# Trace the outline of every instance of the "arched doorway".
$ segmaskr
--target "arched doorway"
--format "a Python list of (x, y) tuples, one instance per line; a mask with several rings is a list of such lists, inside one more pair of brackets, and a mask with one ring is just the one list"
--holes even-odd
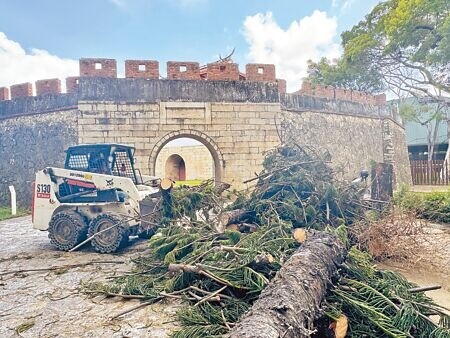
[(168, 143), (176, 139), (183, 138), (188, 138), (193, 139), (199, 142), (205, 146), (208, 150), (213, 160), (213, 177), (216, 182), (222, 182), (223, 172), (225, 164), (222, 153), (214, 141), (207, 135), (199, 131), (193, 130), (177, 130), (169, 133), (162, 137), (154, 146), (149, 157), (148, 166), (150, 175), (155, 175), (156, 162), (159, 154), (163, 147)]
[(184, 160), (181, 156), (177, 154), (172, 154), (174, 155), (170, 155), (165, 164), (165, 177), (169, 178), (176, 181), (185, 181), (186, 179), (186, 165)]

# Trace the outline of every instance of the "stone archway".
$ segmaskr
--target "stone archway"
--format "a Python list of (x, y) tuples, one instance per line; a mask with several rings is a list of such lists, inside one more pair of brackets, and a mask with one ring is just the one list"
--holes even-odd
[(158, 141), (154, 146), (151, 151), (148, 163), (149, 171), (150, 175), (155, 175), (156, 162), (158, 155), (163, 147), (169, 142), (175, 139), (182, 138), (191, 138), (198, 141), (204, 145), (209, 151), (213, 159), (214, 165), (214, 180), (217, 182), (221, 182), (223, 178), (223, 173), (225, 165), (224, 161), (223, 156), (219, 148), (212, 138), (205, 134), (199, 131), (195, 130), (186, 129), (171, 132), (167, 134)]

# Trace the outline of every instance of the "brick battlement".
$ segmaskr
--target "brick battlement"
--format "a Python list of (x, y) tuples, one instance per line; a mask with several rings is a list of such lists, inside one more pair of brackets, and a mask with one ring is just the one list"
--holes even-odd
[[(221, 81), (275, 83), (280, 94), (286, 94), (286, 80), (276, 78), (276, 65), (270, 64), (253, 63), (245, 65), (245, 73), (240, 72), (238, 64), (230, 62), (216, 62), (201, 66), (198, 62), (176, 61), (168, 61), (166, 79), (173, 80)], [(342, 89), (329, 86), (317, 86), (304, 82), (301, 89), (293, 94), (312, 96), (322, 98), (354, 102), (371, 105), (382, 105), (386, 103), (386, 98), (384, 94), (378, 95), (373, 95), (362, 92)], [(65, 78), (67, 94), (78, 93), (80, 80), (84, 78), (102, 78), (117, 79), (117, 63), (115, 59), (95, 58), (81, 58), (79, 62), (79, 75)], [(156, 80), (160, 78), (159, 62), (154, 60), (125, 60), (125, 78), (134, 79)], [(0, 87), (0, 101), (33, 96), (33, 86), (30, 82), (11, 86), (9, 90), (5, 87)], [(61, 94), (61, 81), (57, 79), (36, 80), (35, 87), (37, 96), (49, 94)]]
[(302, 82), (302, 88), (298, 91), (293, 94), (313, 96), (323, 98), (355, 102), (363, 104), (376, 105), (382, 105), (386, 104), (386, 94), (374, 95), (359, 91), (343, 89), (344, 88), (337, 88), (330, 86), (326, 86), (314, 85), (308, 82)]
[[(305, 111), (377, 118), (387, 118), (398, 120), (393, 111), (386, 105), (373, 105), (341, 100), (333, 100), (305, 95), (287, 94), (280, 94), (278, 89), (282, 82), (261, 82), (243, 81), (165, 80), (156, 79), (132, 78), (79, 77), (70, 80), (77, 85), (77, 91), (65, 94), (51, 94), (25, 97), (9, 100), (0, 101), (0, 119), (23, 115), (38, 114), (44, 114), (48, 112), (75, 109), (80, 102), (146, 102), (150, 103), (167, 102), (223, 102), (262, 103), (279, 104), (282, 110), (297, 112)], [(19, 87), (28, 91), (30, 84), (24, 84)], [(3, 90), (4, 96), (7, 91)]]
[[(167, 61), (167, 72), (165, 78), (169, 80), (190, 80), (233, 81), (268, 82), (277, 83), (279, 92), (286, 93), (286, 81), (282, 79), (277, 79), (275, 73), (275, 66), (271, 64), (246, 64), (246, 73), (240, 73), (238, 64), (227, 62), (221, 62), (211, 63), (201, 67), (198, 62), (178, 61)], [(83, 58), (79, 60), (79, 75), (68, 77), (65, 80), (67, 93), (73, 93), (77, 92), (80, 79), (85, 77), (94, 78), (117, 78), (117, 61), (114, 59), (96, 58)], [(125, 78), (158, 79), (161, 77), (159, 69), (159, 62), (154, 60), (125, 60)], [(0, 101), (4, 101), (21, 97), (26, 97), (33, 96), (33, 84), (29, 83), (14, 85), (9, 88), (5, 87), (0, 87)], [(61, 93), (61, 81), (58, 79), (47, 79), (35, 81), (36, 96), (48, 94), (57, 94)]]

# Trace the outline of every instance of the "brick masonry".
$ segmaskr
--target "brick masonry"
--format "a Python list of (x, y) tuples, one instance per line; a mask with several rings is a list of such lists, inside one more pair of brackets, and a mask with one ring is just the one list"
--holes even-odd
[(178, 80), (182, 79), (187, 80), (200, 80), (200, 67), (198, 62), (186, 62), (169, 61), (167, 64), (167, 79), (176, 79)]
[(159, 62), (152, 60), (125, 60), (125, 78), (134, 78), (155, 79), (159, 79)]
[(247, 64), (246, 67), (246, 80), (249, 81), (261, 81), (274, 82), (276, 81), (275, 66), (276, 65), (270, 64)]
[(11, 99), (20, 98), (22, 97), (33, 96), (33, 91), (32, 84), (30, 83), (22, 83), (24, 84), (19, 84), (11, 86), (10, 89)]
[(78, 89), (79, 79), (81, 78), (77, 77), (67, 77), (66, 80), (66, 89), (67, 93), (73, 93), (77, 91)]
[(239, 81), (240, 77), (238, 65), (234, 63), (212, 63), (207, 65), (207, 80), (220, 80)]
[(61, 92), (61, 81), (58, 79), (48, 79), (44, 80), (39, 80), (35, 82), (36, 90), (36, 95), (53, 94), (60, 94)]
[(117, 78), (117, 64), (115, 59), (93, 58), (85, 58), (79, 60), (80, 74), (81, 77), (106, 77)]
[(287, 87), (286, 80), (282, 79), (277, 79), (276, 82), (277, 82), (278, 90), (280, 94), (285, 94), (286, 92)]
[(294, 94), (303, 95), (309, 95), (317, 97), (339, 100), (346, 101), (350, 101), (364, 104), (375, 105), (382, 105), (386, 104), (386, 94), (372, 95), (364, 92), (344, 89), (340, 88), (335, 88), (331, 86), (327, 86), (313, 85), (307, 82), (302, 82), (302, 88)]
[[(255, 63), (247, 64), (245, 73), (241, 73), (237, 64), (229, 62), (216, 62), (200, 67), (199, 62), (175, 61), (168, 61), (167, 66), (167, 80), (196, 80), (258, 82), (276, 83), (280, 94), (286, 94), (286, 80), (276, 78), (276, 70), (274, 64), (259, 64)], [(348, 101), (371, 105), (384, 105), (386, 101), (386, 95), (372, 95), (362, 92), (342, 89), (329, 86), (319, 86), (304, 82), (301, 89), (293, 94), (311, 96), (336, 100)], [(79, 60), (80, 71), (79, 76), (66, 78), (67, 93), (77, 93), (79, 86), (78, 81), (82, 78), (117, 78), (117, 63), (115, 59), (93, 58), (84, 58)], [(158, 61), (152, 60), (125, 60), (125, 78), (158, 79), (160, 74)], [(38, 94), (47, 93), (57, 93), (57, 86), (45, 90), (37, 89)], [(11, 98), (31, 96), (26, 90), (16, 96), (11, 92)], [(5, 95), (0, 95), (0, 101), (9, 100)], [(48, 80), (39, 80), (38, 83)]]
[(9, 92), (9, 88), (7, 87), (0, 87), (0, 101), (7, 100), (11, 99), (10, 98)]

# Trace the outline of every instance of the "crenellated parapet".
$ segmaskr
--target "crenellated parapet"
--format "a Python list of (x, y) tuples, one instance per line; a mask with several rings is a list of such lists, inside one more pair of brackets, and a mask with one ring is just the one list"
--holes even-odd
[[(256, 82), (276, 83), (280, 94), (286, 94), (286, 80), (276, 78), (276, 68), (274, 64), (251, 63), (245, 65), (245, 72), (240, 72), (239, 65), (230, 61), (223, 60), (202, 66), (198, 62), (186, 61), (167, 61), (166, 77), (160, 75), (159, 62), (155, 60), (125, 60), (125, 78), (154, 80), (158, 79), (177, 80)], [(359, 91), (349, 90), (327, 86), (314, 85), (308, 82), (303, 82), (301, 89), (292, 94), (311, 96), (342, 101), (349, 101), (371, 105), (383, 105), (387, 102), (385, 94), (374, 95)], [(78, 91), (80, 78), (104, 78), (117, 79), (117, 63), (116, 59), (98, 58), (81, 58), (79, 62), (79, 75), (65, 78), (66, 93), (74, 93)], [(33, 83), (23, 83), (9, 87), (0, 87), (0, 101), (33, 96)], [(57, 79), (44, 79), (35, 82), (35, 91), (37, 96), (51, 94), (61, 94), (61, 81)]]
[[(233, 81), (260, 82), (273, 82), (278, 84), (278, 89), (280, 93), (286, 93), (286, 81), (281, 79), (276, 79), (275, 65), (271, 64), (246, 64), (246, 73), (240, 72), (238, 64), (226, 61), (222, 62), (216, 62), (201, 66), (199, 62), (185, 61), (167, 61), (166, 75), (162, 76), (159, 69), (159, 62), (155, 60), (125, 60), (125, 78), (151, 79), (186, 80)], [(109, 78), (113, 79), (117, 78), (117, 61), (114, 59), (102, 58), (83, 58), (79, 60), (79, 74), (76, 76), (67, 77), (65, 81), (67, 93), (75, 93), (78, 89), (79, 82), (81, 78)], [(24, 83), (6, 87), (0, 87), (0, 101), (33, 96), (33, 83)], [(44, 79), (36, 81), (34, 85), (36, 96), (51, 94), (61, 94), (61, 79)]]
[(60, 80), (55, 78), (55, 79), (38, 80), (35, 84), (36, 88), (36, 94), (37, 96), (41, 95), (50, 94), (60, 94), (61, 92), (61, 82)]
[(79, 75), (65, 78), (66, 94), (61, 92), (61, 80), (54, 78), (35, 81), (35, 91), (32, 83), (24, 83), (0, 88), (0, 118), (4, 117), (45, 112), (67, 106), (71, 107), (79, 100), (102, 100), (143, 101), (154, 102), (168, 100), (180, 101), (267, 102), (279, 102), (288, 109), (307, 109), (335, 112), (350, 111), (358, 115), (383, 116), (390, 116), (399, 121), (385, 105), (386, 95), (372, 95), (367, 93), (328, 86), (318, 86), (304, 81), (300, 90), (291, 94), (286, 94), (286, 81), (277, 78), (275, 64), (252, 63), (245, 65), (245, 72), (239, 71), (239, 65), (227, 59), (201, 66), (199, 62), (183, 61), (168, 61), (165, 77), (161, 75), (158, 60), (125, 60), (125, 78), (117, 78), (117, 63), (116, 59), (96, 58), (81, 58), (79, 62)]
[(324, 86), (312, 84), (308, 82), (304, 81), (300, 90), (294, 93), (300, 95), (305, 95), (337, 100), (357, 102), (357, 103), (373, 105), (382, 105), (386, 104), (386, 94), (374, 95), (360, 91), (338, 88), (331, 86)]
[[(276, 68), (274, 64), (251, 63), (245, 65), (245, 72), (240, 72), (239, 65), (227, 59), (201, 66), (199, 62), (185, 61), (167, 61), (166, 76), (161, 76), (159, 68), (159, 62), (155, 60), (125, 60), (125, 78), (154, 80), (158, 79), (177, 80), (259, 82), (276, 83), (280, 94), (286, 93), (286, 80), (276, 78)], [(382, 105), (386, 103), (386, 98), (385, 94), (377, 95), (372, 95), (364, 92), (326, 86), (313, 85), (304, 81), (301, 89), (293, 94), (312, 96), (329, 99), (348, 101), (371, 105)], [(117, 79), (117, 63), (116, 59), (98, 58), (81, 58), (79, 62), (79, 75), (65, 78), (66, 93), (74, 93), (78, 91), (79, 83), (81, 78), (104, 78)], [(33, 84), (28, 83), (14, 85), (9, 88), (5, 87), (0, 87), (0, 101), (33, 96)], [(51, 94), (61, 94), (61, 81), (57, 79), (44, 79), (35, 82), (35, 91), (37, 96)]]
[(19, 98), (24, 97), (31, 96), (33, 95), (33, 91), (32, 84), (30, 83), (21, 83), (23, 84), (18, 84), (10, 86), (10, 91), (11, 99)]

